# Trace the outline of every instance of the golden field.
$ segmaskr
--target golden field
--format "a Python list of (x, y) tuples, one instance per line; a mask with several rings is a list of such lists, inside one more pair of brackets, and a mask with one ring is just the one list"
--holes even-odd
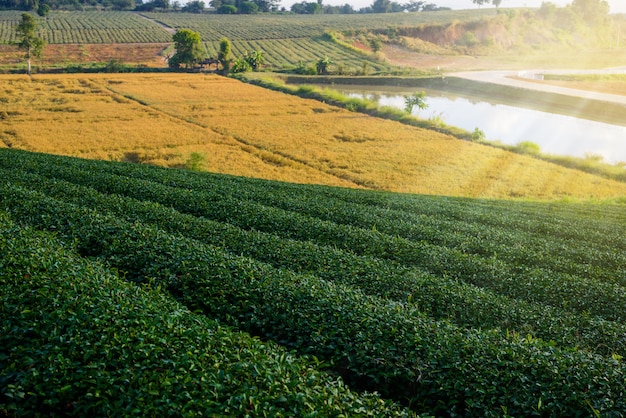
[(339, 109), (316, 101), (302, 99), (214, 75), (194, 74), (99, 74), (95, 75), (36, 75), (32, 80), (24, 76), (0, 76), (0, 146), (87, 158), (134, 161), (172, 167), (184, 166), (197, 157), (202, 170), (300, 183), (312, 183), (426, 194), (503, 198), (513, 197), (551, 199), (567, 197), (584, 198), (609, 198), (626, 196), (626, 184), (609, 180), (502, 150), (461, 140), (434, 132)]

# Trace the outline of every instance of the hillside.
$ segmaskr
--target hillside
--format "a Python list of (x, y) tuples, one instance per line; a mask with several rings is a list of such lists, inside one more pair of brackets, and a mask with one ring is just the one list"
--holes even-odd
[[(43, 59), (35, 63), (42, 70), (68, 68), (72, 70), (98, 68), (113, 60), (135, 67), (167, 67), (164, 58), (171, 53), (172, 32), (181, 28), (188, 28), (201, 33), (207, 55), (215, 56), (220, 38), (227, 37), (232, 41), (234, 55), (240, 57), (247, 52), (261, 49), (265, 54), (267, 70), (296, 71), (302, 65), (307, 66), (326, 56), (332, 60), (334, 73), (358, 75), (403, 72), (398, 67), (415, 67), (425, 70), (454, 70), (507, 68), (516, 69), (540, 66), (546, 68), (596, 68), (622, 65), (626, 42), (626, 34), (618, 29), (625, 23), (624, 16), (612, 16), (603, 24), (594, 24), (583, 16), (572, 13), (571, 8), (550, 8), (547, 1), (541, 9), (495, 9), (404, 13), (337, 15), (292, 15), (266, 14), (237, 16), (181, 13), (143, 13), (104, 11), (53, 11), (47, 19), (38, 19), (38, 35), (48, 42)], [(0, 70), (7, 71), (19, 67), (21, 54), (6, 44), (16, 39), (14, 29), (21, 13), (15, 11), (0, 11)], [(378, 44), (381, 50), (373, 51), (373, 44)]]
[(626, 196), (626, 184), (568, 169), (529, 157), (461, 140), (430, 130), (422, 129), (341, 109), (312, 100), (305, 100), (214, 75), (180, 74), (119, 75), (40, 75), (31, 80), (22, 76), (3, 76), (3, 129), (0, 133), (0, 146), (25, 150), (109, 160), (141, 162), (170, 167), (187, 167), (215, 172), (303, 183), (335, 185), (414, 193), (482, 197), (520, 197), (537, 199), (574, 198), (613, 198)]
[[(622, 206), (561, 203), (546, 204), (405, 195), (283, 183), (126, 164), (82, 160), (0, 149), (0, 284), (3, 307), (0, 324), (0, 413), (23, 416), (35, 413), (101, 414), (133, 409), (169, 414), (205, 410), (228, 415), (299, 415), (309, 411), (386, 416), (403, 412), (374, 398), (361, 398), (321, 372), (341, 377), (352, 390), (372, 390), (426, 415), (500, 416), (503, 410), (515, 417), (535, 410), (545, 416), (587, 416), (593, 413), (617, 417), (625, 411), (626, 291), (625, 287), (626, 219)], [(317, 357), (315, 363), (286, 354), (285, 350)]]

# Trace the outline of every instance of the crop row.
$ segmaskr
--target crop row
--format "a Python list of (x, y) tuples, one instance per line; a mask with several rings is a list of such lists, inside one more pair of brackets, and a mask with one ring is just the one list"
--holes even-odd
[[(368, 294), (410, 304), (432, 317), (451, 320), (464, 327), (488, 328), (497, 327), (555, 342), (561, 347), (577, 348), (609, 355), (615, 354), (626, 355), (626, 325), (571, 313), (541, 305), (513, 300), (473, 286), (411, 269), (371, 257), (358, 256), (348, 252), (308, 242), (296, 241), (257, 231), (247, 231), (228, 224), (183, 214), (171, 208), (150, 202), (141, 202), (132, 198), (98, 193), (94, 189), (55, 179), (47, 179), (36, 175), (2, 170), (1, 175), (5, 180), (73, 204), (89, 207), (134, 222), (153, 225), (170, 233), (179, 233), (207, 244), (221, 247), (231, 253), (248, 257), (299, 273), (310, 273), (319, 278), (356, 287)], [(77, 177), (84, 176), (83, 172), (75, 171)], [(162, 188), (162, 195), (167, 196), (167, 190)]]
[[(120, 12), (81, 12), (61, 13), (53, 12), (49, 18), (38, 20), (38, 35), (47, 42), (52, 44), (75, 43), (157, 43), (172, 42), (171, 35), (155, 24), (132, 13)], [(0, 20), (0, 42), (15, 41), (15, 27), (19, 21), (19, 15), (12, 14), (10, 19)]]
[[(324, 57), (330, 58), (333, 64), (357, 69), (362, 67), (365, 57), (327, 40), (316, 38), (291, 38), (293, 39), (261, 40), (238, 40), (232, 41), (232, 51), (234, 56), (241, 57), (244, 53), (259, 50), (265, 52), (266, 65), (273, 67), (297, 66), (301, 63), (312, 64)], [(217, 56), (219, 41), (205, 42), (205, 48), (210, 56)], [(371, 68), (378, 69), (385, 67), (380, 63), (369, 60)]]
[[(382, 233), (372, 228), (359, 228), (349, 225), (343, 225), (228, 195), (224, 193), (218, 182), (206, 184), (204, 189), (191, 190), (163, 187), (153, 181), (119, 178), (106, 173), (86, 170), (79, 175), (64, 168), (64, 164), (54, 165), (51, 160), (49, 165), (36, 167), (38, 171), (45, 174), (46, 170), (56, 177), (80, 184), (90, 185), (105, 193), (118, 193), (141, 200), (149, 200), (171, 206), (182, 212), (230, 223), (241, 228), (270, 232), (286, 238), (308, 241), (390, 261), (413, 268), (420, 268), (439, 276), (448, 277), (488, 289), (513, 298), (562, 308), (575, 312), (601, 316), (609, 320), (623, 321), (626, 312), (626, 292), (622, 286), (597, 279), (571, 275), (537, 267), (522, 269), (497, 257), (466, 253), (458, 249), (423, 241), (414, 241), (401, 237)], [(130, 167), (118, 170), (136, 170)]]
[(354, 414), (376, 416), (407, 416), (407, 412), (369, 395), (354, 395), (342, 383), (315, 369), (315, 363), (298, 358), (270, 343), (264, 343), (245, 334), (231, 330), (206, 317), (195, 315), (157, 290), (143, 289), (124, 281), (97, 263), (82, 258), (63, 248), (55, 238), (28, 228), (18, 228), (0, 211), (0, 298), (3, 307), (0, 325), (0, 413), (9, 416), (60, 415), (108, 415), (191, 416), (211, 414), (235, 416), (273, 416)]
[(430, 319), (412, 307), (368, 296), (356, 290), (306, 275), (298, 275), (243, 257), (232, 256), (223, 251), (177, 234), (168, 234), (156, 228), (128, 222), (9, 185), (3, 188), (3, 201), (11, 216), (20, 222), (56, 231), (86, 256), (97, 257), (123, 272), (129, 280), (164, 286), (191, 310), (200, 309), (207, 315), (305, 354), (314, 355), (354, 386), (378, 391), (385, 396), (408, 403), (414, 410), (437, 414), (458, 414), (468, 416), (499, 416), (503, 409), (513, 416), (534, 411), (549, 415), (585, 416), (593, 409), (606, 414), (617, 414), (626, 408), (626, 391), (623, 366), (619, 361), (576, 351), (562, 350), (531, 338), (502, 337), (500, 333), (460, 329), (451, 324)]
[[(417, 196), (384, 192), (366, 191), (275, 182), (247, 178), (227, 177), (219, 182), (223, 190), (239, 197), (301, 212), (310, 209), (316, 213), (321, 212), (320, 207), (332, 205), (332, 210), (326, 210), (326, 216), (336, 216), (339, 223), (357, 224), (353, 216), (362, 216), (365, 210), (384, 218), (390, 216), (418, 224), (422, 222), (424, 217), (439, 218), (447, 222), (457, 222), (455, 229), (465, 223), (473, 227), (497, 228), (516, 233), (525, 233), (545, 239), (552, 239), (574, 245), (584, 243), (583, 247), (596, 246), (626, 250), (626, 213), (621, 205), (604, 205), (580, 203), (568, 203), (501, 201), (435, 196)], [(171, 172), (166, 176), (181, 187), (203, 189), (203, 180), (193, 176)], [(336, 206), (352, 209), (351, 213), (345, 214), (345, 210), (337, 210)], [(310, 196), (315, 196), (323, 205), (316, 203)], [(371, 224), (359, 222), (363, 226), (371, 228)], [(135, 175), (142, 175), (139, 170)]]
[[(626, 249), (626, 228), (615, 228), (615, 224), (611, 224), (610, 229), (606, 223), (601, 240), (595, 241), (593, 247), (580, 245), (580, 240), (567, 239), (556, 234), (540, 234), (528, 232), (526, 228), (513, 227), (501, 224), (491, 226), (482, 219), (451, 219), (438, 213), (415, 213), (410, 211), (376, 207), (352, 201), (348, 202), (332, 197), (321, 199), (312, 193), (300, 194), (294, 193), (293, 189), (282, 191), (274, 189), (272, 193), (249, 187), (237, 188), (230, 184), (224, 184), (224, 191), (236, 194), (239, 198), (246, 199), (340, 224), (369, 229), (373, 228), (386, 234), (403, 237), (413, 241), (424, 241), (457, 249), (467, 253), (491, 257), (496, 256), (523, 271), (529, 267), (539, 267), (570, 274), (626, 285), (626, 252), (616, 249)], [(553, 214), (544, 214), (540, 222), (552, 225), (559, 223)], [(492, 209), (490, 216), (500, 219), (509, 215), (506, 211), (496, 215)], [(595, 231), (601, 229), (595, 219), (587, 229)], [(561, 230), (571, 229), (570, 225), (560, 225)], [(575, 224), (577, 230), (583, 229), (579, 222)]]
[(454, 20), (463, 21), (479, 19), (486, 16), (493, 16), (493, 10), (468, 10), (464, 11), (451, 11), (424, 13), (384, 14), (326, 15), (264, 15), (234, 16), (209, 14), (201, 15), (177, 13), (164, 14), (160, 13), (143, 13), (147, 17), (155, 19), (171, 27), (178, 28), (187, 28), (200, 32), (206, 41), (218, 41), (220, 37), (225, 36), (232, 40), (239, 39), (282, 39), (320, 36), (326, 31), (357, 31), (363, 29), (386, 29), (390, 27), (415, 26), (426, 24), (448, 24)]

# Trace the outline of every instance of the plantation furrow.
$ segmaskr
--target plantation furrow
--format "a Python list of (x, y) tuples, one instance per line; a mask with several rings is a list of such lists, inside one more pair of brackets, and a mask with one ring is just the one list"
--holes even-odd
[(370, 297), (352, 289), (308, 276), (297, 275), (240, 257), (236, 257), (186, 238), (136, 223), (129, 223), (10, 185), (4, 188), (3, 202), (11, 206), (10, 215), (20, 222), (55, 231), (74, 244), (83, 255), (100, 258), (124, 272), (128, 279), (165, 286), (191, 310), (202, 309), (206, 314), (304, 353), (315, 355), (344, 377), (353, 386), (375, 389), (384, 395), (410, 404), (414, 410), (440, 415), (500, 416), (505, 408), (510, 415), (521, 415), (537, 409), (541, 398), (541, 413), (546, 415), (587, 416), (594, 409), (603, 414), (618, 414), (626, 408), (626, 391), (623, 365), (620, 361), (575, 351), (561, 350), (537, 340), (512, 336), (504, 339), (499, 333), (460, 329), (450, 324), (431, 320), (411, 307)]
[[(335, 209), (336, 204), (348, 208), (357, 205), (365, 210), (352, 209), (355, 214), (365, 214), (369, 216), (379, 213), (384, 218), (396, 215), (411, 220), (421, 221), (423, 216), (454, 222), (458, 221), (478, 227), (493, 227), (552, 239), (576, 242), (592, 240), (594, 244), (626, 250), (626, 212), (619, 206), (612, 211), (605, 209), (599, 212), (595, 205), (583, 205), (515, 202), (481, 201), (476, 199), (448, 198), (425, 196), (414, 197), (402, 196), (401, 204), (393, 204), (396, 199), (392, 193), (377, 193), (318, 187), (314, 191), (318, 201), (327, 202)], [(229, 181), (232, 192), (244, 197), (270, 205), (286, 205), (289, 201), (301, 206), (296, 210), (301, 211), (312, 205), (321, 206), (311, 198), (313, 191), (309, 186), (295, 187), (289, 184), (273, 183), (267, 186), (273, 193), (258, 193), (256, 188), (250, 186), (253, 180), (243, 180), (234, 178)], [(621, 230), (615, 230), (615, 223), (621, 223), (625, 227)], [(326, 216), (335, 216), (337, 211), (327, 211)], [(576, 228), (572, 228), (572, 216), (577, 220)], [(350, 222), (349, 214), (341, 223)], [(192, 180), (185, 187), (194, 188)], [(378, 200), (374, 199), (375, 194), (382, 197)]]
[[(515, 275), (515, 269), (496, 257), (484, 258), (424, 242), (415, 242), (369, 230), (340, 225), (244, 200), (240, 200), (207, 189), (203, 192), (168, 187), (152, 181), (134, 179), (100, 172), (73, 170), (65, 165), (53, 166), (51, 161), (48, 165), (37, 167), (37, 171), (75, 183), (87, 185), (105, 193), (116, 193), (142, 200), (149, 200), (173, 207), (182, 212), (230, 223), (243, 229), (251, 229), (273, 233), (286, 238), (315, 242), (351, 251), (357, 254), (389, 260), (411, 267), (419, 267), (439, 276), (447, 276), (489, 289), (512, 298), (545, 304), (575, 312), (586, 312), (614, 321), (623, 321), (626, 316), (626, 289), (617, 285), (534, 268)], [(28, 169), (24, 160), (23, 169)]]
[[(460, 222), (433, 215), (416, 214), (387, 209), (378, 209), (354, 203), (345, 203), (337, 199), (320, 199), (313, 195), (293, 197), (290, 193), (261, 193), (251, 187), (241, 191), (238, 196), (270, 206), (307, 215), (339, 224), (368, 229), (374, 228), (382, 233), (406, 238), (413, 241), (423, 241), (486, 257), (497, 256), (516, 268), (522, 273), (529, 268), (536, 267), (556, 272), (569, 274), (626, 285), (626, 252), (616, 251), (616, 242), (624, 239), (620, 232), (614, 230), (604, 235), (605, 245), (581, 246), (580, 242), (561, 239), (545, 235), (541, 236), (523, 231), (505, 228), (507, 226), (493, 227), (480, 223)], [(503, 216), (511, 216), (505, 212)]]
[[(384, 192), (355, 190), (274, 182), (265, 186), (277, 194), (288, 194), (294, 197), (310, 198), (312, 192), (321, 198), (337, 199), (349, 204), (354, 203), (384, 210), (393, 210), (403, 213), (415, 213), (442, 217), (447, 219), (519, 230), (564, 239), (583, 241), (591, 240), (595, 243), (604, 243), (606, 234), (619, 236), (614, 245), (626, 250), (626, 234), (616, 234), (614, 230), (616, 222), (626, 229), (626, 213), (623, 209), (623, 205), (609, 205), (582, 203), (537, 203), (514, 201), (501, 201), (435, 196), (416, 196)], [(259, 185), (263, 180), (230, 178), (234, 189), (243, 186), (243, 192), (252, 185)], [(579, 223), (575, 229), (571, 227), (572, 217)], [(193, 178), (189, 178), (186, 187), (193, 188)], [(515, 216), (505, 216), (508, 212)]]
[(177, 233), (224, 249), (233, 254), (248, 257), (299, 273), (310, 273), (322, 279), (357, 287), (367, 294), (412, 304), (421, 311), (437, 319), (449, 319), (461, 326), (485, 329), (495, 327), (556, 342), (560, 347), (574, 347), (605, 355), (617, 354), (626, 356), (626, 325), (586, 316), (576, 315), (541, 305), (512, 300), (479, 288), (442, 277), (435, 276), (370, 257), (364, 257), (312, 243), (282, 239), (274, 235), (255, 231), (245, 231), (231, 225), (183, 214), (173, 209), (149, 202), (143, 202), (130, 198), (98, 193), (94, 189), (59, 180), (49, 180), (36, 175), (1, 170), (0, 175), (4, 180), (28, 189), (37, 191), (66, 202), (112, 214), (128, 221), (154, 225), (170, 233)]
[(410, 416), (408, 412), (370, 395), (357, 395), (347, 389), (342, 383), (315, 369), (315, 364), (290, 354), (273, 344), (265, 343), (225, 327), (208, 318), (193, 314), (164, 294), (127, 283), (98, 264), (78, 257), (49, 235), (15, 225), (0, 211), (0, 299), (3, 307), (0, 324), (0, 411), (9, 416), (110, 416), (193, 416), (197, 415), (244, 416), (285, 416), (315, 414), (366, 414), (370, 416)]

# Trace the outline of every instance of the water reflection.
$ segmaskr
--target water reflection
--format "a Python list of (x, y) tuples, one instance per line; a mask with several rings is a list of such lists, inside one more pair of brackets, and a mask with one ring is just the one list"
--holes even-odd
[[(477, 127), (484, 132), (488, 140), (501, 142), (512, 146), (524, 141), (531, 141), (539, 145), (543, 153), (581, 157), (592, 155), (602, 156), (608, 163), (626, 162), (626, 127), (614, 125), (572, 117), (494, 103), (433, 91), (426, 90), (428, 108), (424, 110), (414, 109), (413, 113), (423, 118), (441, 118), (446, 124), (472, 131)], [(404, 108), (404, 95), (411, 94), (415, 91), (402, 91), (398, 89), (380, 90), (372, 91), (367, 88), (356, 88), (340, 86), (332, 87), (350, 97), (366, 98), (385, 106), (392, 106), (400, 109)]]

